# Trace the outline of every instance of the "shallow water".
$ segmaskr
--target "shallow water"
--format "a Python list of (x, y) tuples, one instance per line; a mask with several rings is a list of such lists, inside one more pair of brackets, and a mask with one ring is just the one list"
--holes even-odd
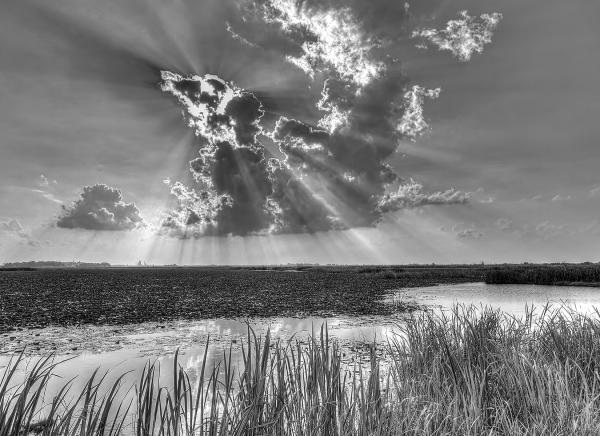
[(446, 310), (457, 304), (472, 305), (482, 307), (487, 306), (517, 316), (525, 314), (526, 306), (533, 307), (537, 313), (547, 304), (558, 305), (567, 305), (583, 313), (592, 313), (595, 307), (600, 308), (600, 287), (556, 286), (528, 285), (516, 284), (498, 285), (480, 282), (449, 285), (444, 284), (430, 287), (400, 289), (390, 294), (386, 301), (392, 302), (396, 301), (411, 300), (423, 306)]
[[(395, 327), (403, 316), (393, 317), (313, 318), (278, 318), (243, 320), (216, 319), (196, 321), (182, 321), (166, 323), (147, 323), (132, 325), (110, 326), (57, 327), (19, 330), (0, 337), (0, 374), (7, 363), (24, 349), (27, 355), (25, 368), (37, 360), (39, 356), (55, 353), (55, 362), (62, 361), (53, 372), (57, 375), (51, 382), (48, 389), (48, 398), (74, 376), (72, 392), (79, 392), (93, 372), (99, 368), (102, 375), (108, 370), (104, 386), (110, 386), (121, 374), (129, 373), (122, 383), (126, 391), (139, 379), (145, 365), (150, 361), (159, 363), (164, 375), (161, 379), (161, 384), (168, 388), (172, 385), (172, 369), (175, 351), (179, 349), (179, 362), (193, 381), (201, 367), (208, 340), (207, 369), (222, 362), (231, 349), (231, 360), (234, 367), (240, 368), (242, 363), (242, 347), (248, 345), (248, 325), (252, 328), (256, 336), (264, 338), (269, 329), (273, 341), (280, 341), (284, 344), (297, 341), (306, 342), (310, 336), (319, 337), (321, 326), (327, 324), (329, 336), (336, 339), (343, 349), (344, 359), (348, 365), (365, 364), (369, 349), (367, 345), (374, 341), (385, 342), (393, 333)], [(14, 381), (18, 383), (24, 375), (24, 371), (17, 374)]]

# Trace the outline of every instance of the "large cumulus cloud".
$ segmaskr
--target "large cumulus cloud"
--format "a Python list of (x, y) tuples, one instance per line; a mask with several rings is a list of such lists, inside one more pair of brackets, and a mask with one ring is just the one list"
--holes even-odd
[[(175, 205), (164, 214), (162, 232), (183, 237), (207, 235), (243, 235), (270, 232), (306, 232), (376, 225), (384, 213), (401, 209), (430, 205), (463, 204), (469, 202), (469, 194), (451, 189), (428, 193), (425, 188), (405, 175), (396, 174), (387, 162), (404, 139), (412, 140), (430, 127), (422, 109), (425, 99), (436, 99), (441, 89), (429, 89), (410, 83), (396, 59), (386, 54), (385, 47), (394, 43), (389, 33), (377, 34), (370, 32), (355, 12), (354, 6), (334, 7), (333, 3), (291, 0), (241, 1), (244, 18), (240, 23), (256, 23), (255, 31), (250, 34), (239, 33), (236, 24), (227, 24), (228, 33), (247, 47), (279, 50), (281, 57), (304, 71), (308, 79), (322, 91), (314, 103), (315, 120), (307, 121), (283, 114), (268, 127), (263, 125), (264, 107), (257, 94), (214, 75), (192, 75), (163, 71), (161, 89), (176, 98), (189, 125), (198, 137), (199, 155), (189, 163), (194, 183), (188, 186), (178, 181), (168, 181)], [(408, 8), (404, 6), (398, 10), (398, 19), (404, 22), (408, 16)], [(464, 15), (468, 29), (479, 29)], [(278, 40), (274, 47), (267, 47), (269, 40)], [(479, 42), (483, 45), (491, 35), (485, 35)], [(411, 37), (404, 28), (404, 37)]]
[(79, 199), (75, 201), (69, 206), (63, 206), (63, 210), (56, 223), (58, 227), (69, 229), (78, 228), (90, 230), (102, 230), (113, 231), (132, 230), (143, 226), (144, 222), (137, 207), (134, 203), (127, 203), (123, 201), (121, 191), (104, 184), (97, 184), (84, 187)]
[(264, 147), (257, 137), (262, 131), (260, 121), (264, 113), (263, 105), (253, 94), (215, 76), (185, 76), (165, 71), (162, 74), (162, 89), (176, 97), (183, 108), (184, 115), (200, 140), (199, 156), (190, 162), (190, 170), (196, 182), (195, 186), (187, 186), (180, 182), (168, 181), (175, 204), (173, 208), (167, 211), (161, 225), (161, 232), (182, 237), (209, 235), (243, 235), (267, 232), (309, 231), (330, 228), (328, 212), (294, 177), (289, 167), (266, 155)]

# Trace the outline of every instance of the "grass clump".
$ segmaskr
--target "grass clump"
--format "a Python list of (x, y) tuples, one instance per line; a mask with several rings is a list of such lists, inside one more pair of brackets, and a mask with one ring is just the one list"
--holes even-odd
[(36, 434), (53, 435), (312, 435), (493, 435), (600, 434), (600, 314), (583, 315), (567, 308), (545, 308), (539, 315), (530, 311), (518, 319), (497, 311), (456, 306), (449, 314), (416, 313), (398, 328), (398, 335), (389, 341), (382, 358), (372, 347), (368, 365), (349, 367), (343, 363), (341, 349), (324, 328), (306, 344), (272, 342), (270, 335), (258, 339), (250, 329), (242, 354), (243, 361), (239, 370), (232, 366), (231, 349), (215, 367), (207, 367), (208, 342), (203, 361), (194, 379), (183, 370), (175, 356), (170, 387), (161, 386), (160, 366), (150, 363), (146, 365), (129, 401), (120, 399), (122, 379), (101, 389), (103, 379), (94, 374), (80, 393), (69, 392), (69, 383), (43, 408), (43, 395), (55, 366), (48, 358), (41, 359), (27, 373), (25, 381), (15, 386), (12, 381), (21, 357), (7, 366), (0, 384), (0, 435)]

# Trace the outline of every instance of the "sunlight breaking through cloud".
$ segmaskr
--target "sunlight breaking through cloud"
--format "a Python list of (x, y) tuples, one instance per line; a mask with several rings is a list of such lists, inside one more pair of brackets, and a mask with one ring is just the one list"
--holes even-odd
[(195, 187), (189, 187), (180, 182), (166, 181), (176, 205), (165, 213), (161, 232), (180, 237), (199, 237), (205, 235), (244, 235), (268, 232), (308, 232), (331, 229), (333, 220), (322, 206), (319, 200), (310, 195), (285, 163), (265, 155), (265, 148), (256, 137), (261, 132), (260, 121), (264, 112), (262, 105), (252, 93), (239, 89), (233, 84), (211, 75), (186, 77), (165, 71), (160, 89), (175, 96), (184, 109), (184, 115), (200, 140), (199, 157), (190, 161), (190, 170), (197, 183)]
[[(452, 192), (425, 194), (422, 185), (409, 200), (385, 192), (399, 177), (385, 161), (397, 149), (398, 141), (396, 131), (388, 119), (393, 112), (391, 103), (376, 110), (371, 102), (380, 100), (383, 93), (389, 98), (390, 84), (378, 81), (352, 100), (352, 115), (343, 129), (326, 130), (297, 120), (281, 117), (268, 137), (278, 146), (283, 158), (277, 158), (268, 153), (258, 137), (265, 134), (260, 124), (265, 109), (255, 95), (215, 76), (185, 76), (163, 71), (162, 91), (173, 95), (184, 109), (184, 116), (199, 138), (199, 156), (188, 163), (196, 186), (165, 180), (175, 205), (164, 213), (160, 233), (186, 238), (208, 235), (237, 235), (310, 232), (376, 225), (383, 212), (422, 205), (467, 202), (467, 197), (460, 199)], [(371, 131), (381, 135), (377, 140), (373, 138)]]
[(205, 138), (210, 144), (220, 141), (227, 141), (237, 146), (252, 144), (260, 130), (258, 123), (263, 114), (260, 102), (250, 93), (244, 92), (232, 84), (224, 81), (217, 76), (209, 74), (202, 77), (197, 75), (186, 77), (167, 71), (161, 71), (161, 89), (173, 95), (185, 109), (189, 124), (195, 131), (196, 135)]
[[(389, 59), (381, 60), (374, 52), (383, 44), (377, 37), (370, 35), (363, 29), (362, 24), (350, 8), (331, 8), (324, 4), (310, 5), (306, 2), (294, 0), (247, 1), (245, 11), (265, 24), (275, 26), (290, 43), (298, 48), (302, 55), (285, 53), (284, 58), (305, 72), (312, 81), (323, 80), (322, 98), (316, 103), (316, 108), (324, 114), (318, 122), (318, 126), (332, 133), (346, 126), (351, 115), (353, 98), (360, 95), (364, 89), (383, 77), (388, 71)], [(245, 39), (232, 29), (230, 24), (226, 29), (237, 40)]]
[[(330, 4), (293, 0), (249, 0), (241, 4), (242, 20), (232, 25), (228, 20), (225, 30), (235, 39), (245, 45), (280, 54), (281, 60), (293, 63), (322, 87), (321, 96), (315, 104), (319, 119), (308, 122), (279, 113), (274, 120), (272, 111), (267, 118), (276, 125), (265, 130), (262, 126), (265, 109), (257, 93), (239, 88), (233, 83), (211, 74), (186, 76), (176, 72), (162, 71), (161, 90), (174, 96), (183, 109), (184, 115), (199, 140), (199, 156), (189, 162), (195, 186), (168, 182), (175, 207), (165, 213), (163, 232), (182, 237), (209, 235), (242, 235), (309, 232), (375, 226), (384, 213), (427, 205), (464, 204), (470, 201), (469, 194), (452, 189), (428, 194), (423, 186), (413, 181), (405, 184), (388, 162), (403, 139), (413, 140), (429, 128), (423, 109), (424, 99), (437, 99), (442, 91), (410, 84), (398, 60), (377, 50), (394, 41), (368, 32), (351, 7), (334, 7)], [(462, 53), (477, 51), (489, 38), (482, 29), (490, 32), (497, 23), (489, 23), (488, 16), (482, 16), (482, 25), (465, 13), (461, 15), (463, 22), (450, 23), (448, 32), (452, 31)], [(267, 149), (261, 141), (265, 137), (279, 149), (274, 152)], [(500, 20), (494, 14), (490, 20)]]

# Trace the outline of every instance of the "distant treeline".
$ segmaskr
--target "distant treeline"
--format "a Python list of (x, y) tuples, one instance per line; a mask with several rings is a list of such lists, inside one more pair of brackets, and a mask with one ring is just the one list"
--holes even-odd
[(99, 263), (80, 262), (44, 261), (27, 261), (23, 262), (17, 262), (5, 263), (0, 269), (17, 270), (29, 270), (33, 268), (59, 268), (72, 267), (87, 268), (110, 267), (110, 263), (105, 262)]
[(486, 272), (485, 277), (485, 282), (489, 284), (528, 284), (551, 285), (592, 284), (596, 284), (600, 283), (600, 265), (596, 264), (561, 264), (559, 265), (516, 265), (509, 268), (493, 268)]

